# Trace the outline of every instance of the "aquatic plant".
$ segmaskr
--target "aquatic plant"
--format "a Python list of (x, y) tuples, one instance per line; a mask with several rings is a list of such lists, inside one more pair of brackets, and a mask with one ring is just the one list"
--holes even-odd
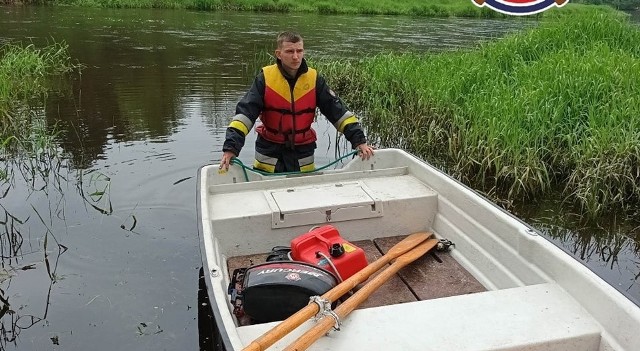
[(26, 101), (44, 94), (48, 88), (47, 81), (51, 76), (66, 73), (78, 68), (77, 64), (72, 63), (68, 51), (68, 47), (65, 43), (61, 42), (38, 48), (32, 44), (25, 45), (10, 43), (0, 46), (0, 111), (7, 112), (14, 103)]
[(640, 85), (640, 30), (624, 17), (611, 11), (595, 10), (569, 16), (547, 15), (537, 27), (494, 42), (483, 43), (474, 49), (434, 54), (383, 54), (354, 61), (336, 62), (322, 66), (333, 87), (365, 113), (364, 121), (370, 135), (382, 145), (404, 148), (439, 165), (463, 181), (490, 194), (499, 195), (509, 200), (527, 200), (544, 193), (557, 184), (564, 185), (567, 198), (581, 206), (585, 216), (595, 216), (617, 208), (629, 209), (640, 204)]
[[(25, 45), (9, 43), (0, 47), (0, 155), (5, 160), (18, 160), (23, 163), (18, 167), (13, 168), (24, 171), (25, 175), (29, 173), (45, 172), (51, 165), (45, 167), (44, 163), (50, 163), (58, 151), (55, 141), (56, 133), (55, 126), (48, 126), (42, 114), (38, 113), (37, 109), (30, 106), (34, 101), (38, 101), (35, 105), (42, 104), (50, 85), (52, 78), (79, 68), (80, 66), (71, 62), (66, 43), (55, 43), (42, 48), (36, 48), (33, 44)], [(6, 161), (0, 179), (7, 180), (10, 175), (9, 168)]]

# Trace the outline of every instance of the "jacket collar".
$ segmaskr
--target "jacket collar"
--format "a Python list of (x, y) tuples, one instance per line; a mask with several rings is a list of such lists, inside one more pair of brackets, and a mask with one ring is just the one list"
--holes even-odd
[(279, 70), (283, 76), (287, 79), (296, 79), (301, 75), (307, 72), (308, 71), (308, 67), (305, 58), (303, 58), (300, 66), (295, 77), (291, 77), (286, 71), (283, 67), (280, 59), (276, 59)]

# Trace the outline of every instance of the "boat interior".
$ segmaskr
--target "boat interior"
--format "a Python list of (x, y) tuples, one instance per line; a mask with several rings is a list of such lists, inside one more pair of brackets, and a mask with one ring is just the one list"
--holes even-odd
[[(429, 253), (419, 258), (400, 270), (397, 274), (387, 281), (363, 302), (357, 307), (360, 309), (454, 296), (486, 291), (484, 287), (452, 257), (449, 251), (439, 251), (433, 248)], [(370, 240), (363, 240), (351, 243), (364, 250), (367, 262), (373, 262), (386, 254), (391, 247), (407, 236), (396, 236), (394, 237), (383, 237)], [(230, 276), (235, 269), (242, 268), (261, 263), (266, 262), (268, 254), (260, 254), (232, 257), (228, 259), (228, 268)], [(250, 325), (254, 322), (249, 318), (239, 318), (238, 325)], [(372, 279), (380, 272), (376, 272), (369, 278)]]
[[(241, 349), (279, 323), (256, 323), (236, 318), (227, 293), (231, 273), (236, 268), (262, 263), (274, 246), (285, 245), (314, 226), (330, 223), (339, 230), (343, 238), (364, 249), (368, 262), (373, 262), (410, 233), (431, 232), (436, 238), (450, 240), (454, 244), (446, 251), (433, 250), (402, 269), (343, 320), (341, 330), (332, 332), (312, 345), (311, 350), (350, 350), (354, 348), (372, 350), (570, 350), (583, 351), (634, 350), (640, 343), (640, 316), (635, 305), (581, 264), (519, 220), (433, 167), (400, 150), (378, 150), (370, 161), (353, 160), (339, 170), (304, 176), (263, 177), (235, 167), (222, 174), (214, 167), (202, 169), (200, 199), (203, 242), (212, 294), (218, 309), (218, 322), (233, 349)], [(280, 350), (298, 337), (315, 322), (309, 320), (268, 349)]]

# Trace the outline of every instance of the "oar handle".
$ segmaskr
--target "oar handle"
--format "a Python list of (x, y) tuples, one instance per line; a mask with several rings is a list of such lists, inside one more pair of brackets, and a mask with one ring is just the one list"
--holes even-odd
[[(426, 240), (434, 234), (427, 232), (418, 232), (410, 235), (395, 245), (384, 255), (324, 294), (322, 298), (328, 300), (332, 303), (363, 282), (380, 269), (399, 256), (407, 252)], [(314, 303), (307, 305), (303, 308), (274, 327), (253, 341), (242, 350), (244, 351), (263, 351), (319, 312), (319, 306)]]
[[(344, 318), (354, 310), (382, 285), (392, 277), (402, 268), (419, 258), (436, 246), (438, 240), (434, 239), (430, 239), (422, 243), (410, 251), (398, 257), (395, 262), (385, 269), (359, 290), (345, 301), (338, 306), (334, 312), (340, 319)], [(312, 344), (328, 332), (335, 324), (335, 319), (331, 316), (324, 316), (310, 329), (288, 346), (284, 351), (300, 351), (305, 350)]]

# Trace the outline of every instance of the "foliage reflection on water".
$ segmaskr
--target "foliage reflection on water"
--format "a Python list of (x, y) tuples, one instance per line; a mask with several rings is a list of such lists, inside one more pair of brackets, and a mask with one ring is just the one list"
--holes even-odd
[[(32, 204), (33, 213), (29, 215), (14, 215), (11, 209), (0, 203), (0, 207), (4, 217), (0, 222), (2, 228), (0, 232), (0, 251), (2, 263), (2, 270), (0, 274), (0, 300), (2, 304), (0, 311), (0, 349), (4, 351), (9, 343), (15, 345), (21, 332), (41, 322), (47, 318), (51, 289), (57, 278), (56, 273), (60, 256), (66, 251), (67, 247), (59, 243), (54, 234), (47, 225), (43, 217)], [(8, 158), (8, 176), (2, 187), (2, 199), (8, 198), (11, 189), (18, 182), (28, 186), (30, 192), (55, 191), (62, 194), (62, 181), (63, 177), (60, 173), (63, 160), (58, 157), (30, 157), (26, 158)], [(28, 271), (36, 269), (44, 263), (48, 279), (46, 298), (43, 311), (31, 311), (25, 308), (24, 302), (13, 303), (11, 295), (19, 295), (22, 291), (12, 291), (12, 281), (22, 278), (21, 274), (28, 275)], [(42, 246), (34, 248), (33, 243), (29, 240), (32, 226), (30, 221), (38, 221), (44, 226), (45, 230), (42, 236)], [(28, 237), (25, 242), (25, 232)]]
[(523, 204), (516, 205), (516, 211), (521, 218), (538, 230), (548, 239), (580, 261), (616, 288), (636, 304), (640, 306), (640, 221), (637, 213), (618, 213), (602, 216), (595, 220), (587, 220), (579, 214), (579, 209), (565, 203), (560, 199), (552, 197), (535, 203)]
[[(75, 189), (88, 206), (103, 214), (110, 214), (113, 210), (109, 199), (110, 179), (102, 173), (94, 171), (71, 171), (66, 155), (61, 153), (58, 143), (52, 143), (42, 147), (30, 145), (26, 147), (37, 152), (19, 152), (2, 155), (5, 173), (0, 186), (0, 255), (1, 262), (0, 275), (0, 350), (7, 350), (9, 345), (17, 347), (21, 332), (45, 321), (49, 312), (52, 287), (62, 278), (57, 272), (60, 258), (69, 248), (58, 241), (52, 224), (54, 220), (65, 221), (65, 196), (69, 191), (69, 184), (75, 184)], [(33, 107), (28, 111), (36, 116), (32, 121), (32, 128), (48, 128), (42, 121), (42, 113), (38, 114), (39, 107)], [(16, 198), (29, 202), (30, 197), (37, 198), (39, 194), (52, 201), (46, 201), (46, 206), (39, 206), (42, 202), (29, 203), (29, 207), (17, 205)], [(30, 296), (21, 288), (25, 283), (31, 286), (35, 285), (40, 292)], [(53, 129), (45, 131), (38, 131), (38, 135), (55, 136), (57, 132)], [(58, 345), (58, 335), (49, 338), (54, 345)], [(12, 191), (17, 190), (23, 193), (13, 197)], [(34, 301), (33, 297), (40, 297), (44, 301)]]

